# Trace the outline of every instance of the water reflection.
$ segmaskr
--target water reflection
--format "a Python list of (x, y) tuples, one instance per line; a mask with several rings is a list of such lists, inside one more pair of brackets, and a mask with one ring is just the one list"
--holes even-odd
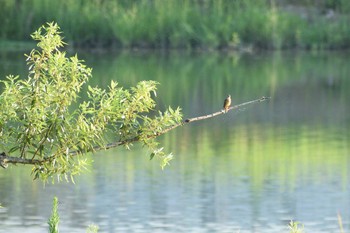
[[(94, 70), (92, 85), (107, 86), (111, 78), (117, 80), (124, 86), (134, 85), (138, 80), (151, 79), (161, 82), (157, 99), (162, 110), (169, 105), (182, 107), (186, 118), (219, 110), (225, 97), (230, 92), (235, 103), (270, 94), (274, 98), (268, 103), (261, 104), (216, 118), (180, 128), (160, 138), (165, 148), (177, 155), (168, 169), (161, 170), (157, 161), (149, 162), (147, 152), (137, 146), (131, 151), (120, 149), (95, 154), (93, 167), (90, 172), (79, 177), (76, 185), (66, 184), (46, 185), (45, 189), (40, 182), (32, 182), (29, 176), (30, 169), (19, 166), (0, 171), (0, 202), (6, 207), (0, 210), (0, 221), (5, 232), (46, 232), (46, 222), (49, 215), (53, 196), (57, 195), (60, 201), (61, 232), (84, 232), (89, 224), (96, 223), (102, 232), (288, 232), (287, 225), (291, 219), (303, 222), (306, 232), (339, 232), (337, 213), (341, 213), (345, 230), (349, 229), (350, 211), (349, 164), (349, 109), (347, 105), (350, 84), (348, 76), (347, 54), (294, 54), (290, 53), (245, 55), (199, 54), (117, 54), (81, 54)], [(14, 73), (22, 64), (2, 66), (0, 72)], [(15, 55), (1, 55), (8, 59)]]

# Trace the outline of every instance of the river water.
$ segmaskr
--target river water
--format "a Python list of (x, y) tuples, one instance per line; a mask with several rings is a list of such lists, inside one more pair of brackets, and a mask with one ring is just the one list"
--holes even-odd
[[(244, 54), (207, 52), (200, 53), (174, 52), (126, 52), (106, 53), (85, 51), (78, 53), (94, 71), (89, 85), (106, 87), (112, 79), (118, 81), (121, 86), (129, 87), (142, 80), (156, 80), (160, 83), (156, 100), (160, 110), (165, 110), (169, 105), (182, 107), (185, 118), (207, 114), (221, 109), (226, 94), (231, 94), (234, 104), (240, 103), (264, 96), (272, 96), (270, 101), (240, 109), (209, 120), (196, 122), (170, 132), (159, 139), (167, 151), (175, 155), (169, 166), (162, 171), (157, 160), (149, 161), (149, 153), (136, 144), (130, 151), (122, 148), (96, 153), (90, 156), (94, 161), (90, 171), (77, 177), (74, 184), (65, 182), (44, 185), (39, 181), (33, 181), (30, 175), (30, 168), (19, 165), (0, 170), (0, 203), (5, 208), (0, 209), (0, 232), (48, 232), (47, 220), (50, 215), (53, 196), (59, 198), (60, 232), (85, 232), (89, 224), (96, 224), (102, 232), (206, 232), (274, 233), (289, 232), (288, 225), (290, 220), (301, 222), (308, 233), (327, 232), (340, 232), (339, 215), (345, 232), (349, 232), (350, 214), (350, 77), (349, 54), (332, 52), (322, 53), (293, 52)], [(2, 52), (0, 56), (0, 74), (2, 79), (7, 74), (19, 74), (25, 78), (27, 69), (23, 52)]]

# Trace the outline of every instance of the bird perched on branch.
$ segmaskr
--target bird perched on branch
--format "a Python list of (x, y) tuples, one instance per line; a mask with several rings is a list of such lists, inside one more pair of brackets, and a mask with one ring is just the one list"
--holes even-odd
[(225, 113), (227, 113), (231, 104), (231, 95), (228, 95), (226, 99), (224, 101), (224, 105), (223, 106)]

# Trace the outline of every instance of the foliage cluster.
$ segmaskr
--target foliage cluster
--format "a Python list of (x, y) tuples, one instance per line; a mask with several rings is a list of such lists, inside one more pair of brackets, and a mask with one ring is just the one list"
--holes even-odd
[(108, 143), (118, 141), (114, 146), (123, 145), (130, 146), (135, 141), (140, 141), (150, 149), (152, 158), (156, 156), (162, 159), (161, 166), (165, 166), (172, 157), (164, 153), (154, 138), (160, 134), (168, 127), (181, 122), (182, 118), (179, 108), (175, 110), (170, 108), (164, 112), (154, 113), (156, 104), (152, 97), (156, 95), (156, 81), (142, 81), (128, 90), (118, 86), (117, 82), (112, 81), (107, 90), (89, 86), (87, 92), (88, 100), (81, 102), (78, 95), (82, 87), (91, 76), (91, 69), (85, 66), (78, 56), (66, 57), (66, 53), (61, 51), (64, 44), (57, 24), (49, 23), (32, 34), (33, 39), (38, 41), (38, 49), (33, 49), (27, 56), (27, 62), (29, 66), (29, 74), (27, 79), (21, 79), (17, 76), (8, 76), (5, 81), (1, 81), (3, 88), (0, 98), (1, 111), (0, 116), (0, 134), (1, 138), (0, 147), (5, 154), (23, 159), (27, 159), (27, 163), (34, 164), (33, 172), (34, 178), (41, 178), (45, 180), (56, 174), (67, 178), (79, 173), (88, 165), (88, 161), (82, 157), (85, 153), (109, 147)]
[(4, 0), (0, 12), (0, 18), (2, 25), (0, 37), (6, 40), (23, 40), (34, 29), (44, 22), (53, 20), (59, 23), (66, 32), (67, 39), (78, 45), (84, 45), (129, 47), (192, 48), (196, 47), (209, 48), (225, 48), (229, 47), (238, 48), (250, 46), (273, 49), (288, 48), (319, 49), (348, 47), (350, 38), (349, 22), (350, 16), (350, 2), (346, 0), (328, 0), (312, 1), (296, 0), (292, 1), (240, 0), (196, 0), (192, 1), (182, 0), (147, 0), (119, 1), (71, 0), (50, 2), (43, 0), (30, 0), (26, 1), (10, 0)]

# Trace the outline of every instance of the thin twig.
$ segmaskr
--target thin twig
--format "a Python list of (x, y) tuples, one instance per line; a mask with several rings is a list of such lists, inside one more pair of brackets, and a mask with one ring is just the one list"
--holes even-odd
[[(185, 123), (187, 123), (195, 121), (202, 120), (210, 118), (223, 114), (225, 114), (225, 112), (224, 110), (220, 110), (220, 111), (209, 114), (208, 115), (191, 118), (186, 119), (184, 122)], [(240, 108), (246, 105), (247, 105), (264, 101), (268, 99), (270, 99), (270, 97), (260, 97), (262, 98), (250, 101), (240, 104), (229, 107), (227, 111), (231, 111), (231, 110)]]
[(345, 233), (344, 229), (343, 228), (342, 218), (339, 212), (337, 214), (338, 222), (340, 230), (341, 233)]
[[(9, 156), (3, 151), (0, 155), (0, 167), (7, 168), (9, 163), (16, 164), (26, 164), (39, 165), (53, 160), (56, 156), (51, 156), (40, 159), (31, 159), (21, 158)], [(203, 120), (211, 118), (218, 116), (222, 114), (226, 114), (224, 110), (222, 110), (206, 115), (190, 118), (185, 119), (185, 120), (177, 124), (171, 126), (155, 134), (149, 135), (148, 138), (154, 138), (164, 134), (180, 126), (196, 121)], [(110, 143), (104, 146), (97, 146), (93, 147), (90, 151), (85, 152), (92, 152), (101, 150), (105, 150), (131, 143), (136, 142), (140, 140), (140, 136), (135, 136), (135, 137), (122, 141)], [(229, 107), (227, 111), (232, 111), (230, 110), (238, 109), (246, 105), (262, 102), (271, 98), (269, 97), (261, 97), (261, 98), (236, 105)], [(74, 156), (83, 153), (78, 151), (71, 151), (68, 155)]]

